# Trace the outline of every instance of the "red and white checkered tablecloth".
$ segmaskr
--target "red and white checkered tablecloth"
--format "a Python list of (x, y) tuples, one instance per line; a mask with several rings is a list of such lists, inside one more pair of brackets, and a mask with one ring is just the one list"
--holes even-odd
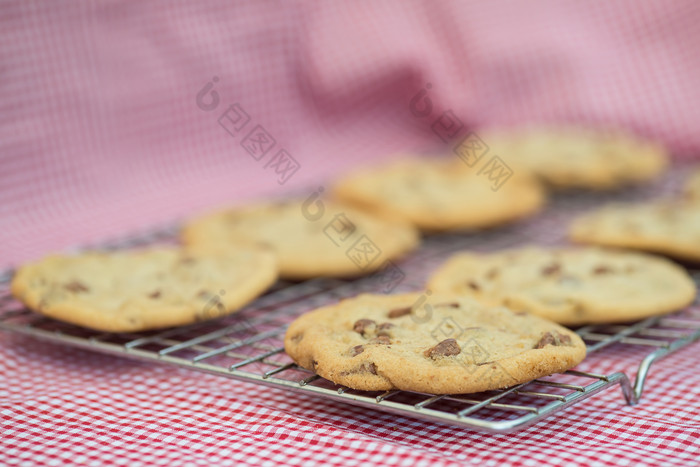
[[(551, 465), (578, 463), (593, 465), (690, 465), (698, 462), (700, 427), (698, 401), (697, 345), (680, 352), (654, 367), (641, 406), (627, 407), (618, 388), (611, 389), (521, 432), (510, 434), (483, 434), (449, 426), (430, 423), (211, 376), (169, 366), (143, 363), (40, 342), (27, 338), (0, 334), (3, 357), (0, 368), (6, 377), (0, 385), (1, 463), (13, 465), (28, 461), (44, 464), (139, 463), (165, 465), (214, 464), (301, 465), (313, 462), (336, 465), (361, 464), (433, 465), (466, 463)], [(608, 367), (594, 366), (594, 371), (634, 370), (633, 359), (608, 358)]]
[[(10, 266), (61, 248), (166, 223), (214, 206), (321, 185), (346, 169), (396, 151), (456, 144), (470, 131), (487, 126), (537, 122), (612, 125), (664, 142), (679, 160), (697, 159), (700, 148), (700, 56), (700, 2), (615, 1), (586, 4), (574, 1), (504, 2), (359, 1), (355, 2), (123, 2), (110, 0), (92, 3), (6, 1), (0, 5), (0, 261)], [(512, 464), (687, 465), (700, 463), (698, 344), (655, 365), (641, 406), (626, 407), (618, 390), (610, 390), (522, 432), (506, 435), (482, 434), (366, 410), (169, 367), (131, 361), (0, 333), (0, 464), (240, 464), (263, 465), (330, 464)], [(634, 371), (639, 360), (621, 354), (590, 371)]]

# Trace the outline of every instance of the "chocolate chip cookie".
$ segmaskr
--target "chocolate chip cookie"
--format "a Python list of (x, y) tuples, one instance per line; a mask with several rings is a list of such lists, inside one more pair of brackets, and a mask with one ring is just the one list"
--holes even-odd
[(577, 128), (532, 128), (507, 131), (484, 131), (482, 138), (492, 152), (499, 155), (516, 172), (530, 172), (538, 176), (552, 186), (558, 188), (608, 189), (649, 180), (663, 172), (668, 164), (668, 156), (666, 150), (658, 144), (646, 141), (618, 131), (607, 131)]
[(184, 243), (208, 250), (224, 250), (247, 244), (259, 244), (269, 246), (277, 255), (281, 277), (298, 280), (324, 276), (331, 277), (347, 277), (364, 275), (377, 270), (388, 260), (398, 258), (417, 247), (419, 243), (418, 231), (411, 225), (401, 221), (380, 217), (345, 204), (311, 197), (312, 203), (301, 200), (265, 203), (230, 209), (193, 220), (184, 227), (181, 236)]
[(516, 173), (496, 189), (487, 176), (471, 172), (462, 161), (456, 158), (446, 160), (435, 158), (411, 158), (399, 159), (381, 167), (366, 169), (340, 179), (334, 187), (334, 195), (342, 200), (382, 214), (397, 216), (425, 231), (441, 231), (479, 229), (504, 224), (534, 214), (544, 205), (545, 195), (539, 183), (529, 177)]
[(54, 255), (21, 267), (16, 273), (11, 284), (12, 294), (32, 310), (53, 318), (93, 329), (110, 332), (133, 332), (187, 324), (233, 313), (265, 291), (277, 279), (277, 268), (274, 253), (260, 248), (232, 249), (224, 253), (214, 254), (164, 247), (143, 250), (103, 253), (91, 252), (72, 255)]
[(694, 201), (664, 200), (649, 203), (629, 204), (612, 204), (581, 216), (572, 223), (569, 230), (571, 240), (582, 243), (627, 248), (653, 252), (692, 262), (700, 262), (700, 203)]
[(693, 301), (696, 291), (693, 281), (684, 269), (665, 259), (641, 253), (606, 250), (598, 248), (562, 248), (550, 249), (532, 247), (485, 254), (466, 252), (453, 256), (433, 274), (427, 288), (435, 292), (450, 293), (471, 297), (489, 305), (503, 305), (515, 310), (528, 312), (567, 325), (577, 325), (591, 323), (624, 322), (667, 313), (683, 308)]
[(335, 383), (362, 390), (389, 390), (396, 389), (437, 394), (468, 393), (507, 387), (571, 368), (584, 359), (586, 351), (585, 345), (576, 334), (548, 320), (524, 313), (517, 314), (503, 307), (486, 306), (464, 296), (413, 293), (400, 295), (363, 295), (304, 314), (291, 324), (285, 336), (285, 349), (296, 363)]

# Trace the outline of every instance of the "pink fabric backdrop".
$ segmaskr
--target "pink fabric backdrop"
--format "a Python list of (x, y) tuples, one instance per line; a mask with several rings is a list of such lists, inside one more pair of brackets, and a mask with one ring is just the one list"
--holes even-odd
[[(217, 205), (319, 186), (345, 169), (401, 150), (441, 146), (441, 139), (430, 129), (447, 112), (465, 126), (450, 139), (446, 149), (467, 132), (487, 126), (539, 122), (615, 125), (668, 144), (677, 159), (694, 159), (700, 151), (700, 3), (696, 1), (539, 1), (517, 2), (379, 1), (329, 2), (282, 1), (106, 2), (5, 1), (0, 3), (0, 266), (14, 264), (54, 250), (172, 221)], [(555, 465), (567, 462), (686, 465), (698, 460), (696, 346), (661, 363), (653, 373), (644, 405), (636, 409), (623, 406), (616, 389), (594, 399), (590, 406), (567, 411), (568, 415), (513, 435), (477, 434), (276, 391), (258, 394), (253, 386), (156, 365), (141, 364), (0, 333), (0, 464), (64, 462), (104, 464), (139, 462), (167, 465), (356, 463), (452, 466), (462, 462)], [(612, 355), (609, 366), (595, 371), (634, 370), (638, 362), (625, 362)], [(275, 173), (290, 156), (299, 164), (296, 172)]]
[[(2, 2), (0, 15), (0, 262), (15, 263), (62, 247), (176, 219), (215, 205), (318, 184), (345, 168), (401, 149), (432, 146), (441, 142), (429, 127), (444, 110), (451, 110), (467, 130), (484, 126), (538, 121), (614, 124), (667, 143), (678, 158), (695, 158), (700, 147), (700, 58), (700, 3), (695, 1), (621, 1), (586, 4), (577, 1), (495, 2), (374, 1), (340, 2), (154, 2)], [(258, 162), (240, 144), (255, 125), (262, 125), (278, 144)], [(238, 102), (251, 121), (234, 137), (216, 122), (229, 106)], [(282, 187), (269, 161), (284, 148), (301, 167)], [(219, 107), (205, 112), (196, 105), (196, 94), (216, 75)], [(409, 111), (408, 103), (430, 82), (431, 115), (418, 118)]]

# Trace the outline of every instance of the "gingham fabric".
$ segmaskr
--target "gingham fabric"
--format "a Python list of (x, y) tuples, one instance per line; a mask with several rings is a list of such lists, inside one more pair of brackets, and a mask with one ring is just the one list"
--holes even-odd
[[(171, 222), (214, 206), (320, 186), (348, 168), (399, 151), (450, 147), (476, 128), (538, 122), (613, 125), (666, 144), (677, 159), (696, 159), (700, 148), (700, 57), (700, 3), (695, 1), (497, 2), (374, 1), (342, 2), (1, 2), (0, 9), (0, 260), (5, 267), (55, 250)], [(698, 462), (699, 439), (697, 344), (656, 365), (641, 406), (627, 407), (615, 389), (518, 434), (489, 435), (398, 417), (167, 367), (99, 355), (0, 333), (0, 464), (111, 464), (208, 465), (379, 464), (432, 465), (464, 463), (552, 465), (566, 463), (687, 465)], [(622, 356), (591, 371), (634, 371), (637, 360)]]
[[(698, 462), (699, 438), (697, 346), (688, 348), (653, 367), (641, 406), (627, 407), (618, 388), (613, 388), (519, 433), (509, 434), (485, 434), (354, 407), (162, 365), (143, 363), (40, 342), (19, 336), (0, 334), (3, 356), (0, 367), (5, 377), (0, 384), (0, 464), (18, 465), (33, 463), (60, 465), (67, 463), (84, 464), (209, 465), (220, 464), (285, 465), (334, 464), (412, 465), (494, 464), (556, 465), (576, 463), (591, 465), (692, 465)], [(633, 375), (640, 355), (629, 355), (625, 358), (609, 357), (590, 368), (584, 363), (579, 369), (600, 372), (625, 371)]]

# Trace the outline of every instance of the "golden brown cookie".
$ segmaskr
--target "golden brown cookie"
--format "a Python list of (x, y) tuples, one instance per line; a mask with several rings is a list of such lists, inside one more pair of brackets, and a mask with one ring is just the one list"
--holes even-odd
[(195, 219), (183, 228), (182, 239), (185, 244), (207, 249), (218, 249), (237, 248), (243, 244), (263, 244), (269, 246), (277, 253), (281, 277), (291, 279), (304, 279), (324, 276), (335, 277), (347, 277), (363, 275), (377, 270), (388, 260), (397, 258), (416, 248), (419, 242), (418, 230), (406, 223), (381, 217), (344, 204), (320, 199), (314, 199), (312, 194), (309, 201), (297, 200), (285, 202), (267, 203), (236, 208)]
[(567, 325), (629, 321), (667, 313), (683, 308), (692, 302), (696, 293), (695, 285), (684, 269), (665, 259), (641, 253), (589, 248), (563, 248), (547, 249), (539, 247), (531, 247), (484, 254), (466, 252), (453, 256), (432, 275), (427, 288), (437, 293), (451, 293), (471, 297), (491, 306), (502, 305), (518, 311), (525, 311)]
[(627, 204), (612, 204), (583, 215), (574, 221), (569, 230), (571, 240), (582, 243), (635, 249), (658, 253), (687, 261), (700, 262), (700, 203), (671, 200), (664, 200), (649, 203)]
[(486, 306), (466, 297), (414, 293), (399, 295), (362, 295), (305, 314), (291, 324), (285, 336), (285, 349), (296, 363), (335, 383), (361, 390), (402, 390), (441, 394), (478, 392), (507, 387), (571, 368), (585, 358), (585, 345), (576, 334), (550, 321), (524, 313), (516, 314), (505, 308)]
[(211, 254), (174, 248), (159, 247), (145, 250), (103, 253), (91, 252), (69, 255), (54, 255), (19, 268), (12, 281), (11, 293), (31, 309), (50, 317), (78, 325), (107, 332), (133, 332), (188, 324), (233, 313), (265, 291), (277, 278), (277, 269), (274, 253), (260, 248), (232, 249), (223, 254)]
[(541, 186), (531, 178), (517, 174), (505, 180), (502, 185), (494, 187), (488, 177), (471, 172), (463, 162), (456, 158), (447, 160), (407, 158), (379, 167), (367, 169), (345, 177), (338, 181), (334, 187), (334, 195), (344, 201), (378, 212), (398, 216), (425, 231), (467, 230), (490, 227), (510, 222), (537, 212), (544, 204), (545, 196)]
[(667, 151), (659, 145), (641, 140), (621, 132), (588, 130), (577, 128), (535, 128), (506, 131), (483, 132), (482, 138), (492, 153), (497, 154), (516, 172), (532, 172), (553, 187), (563, 188), (610, 189), (652, 179), (664, 171), (668, 163)]

